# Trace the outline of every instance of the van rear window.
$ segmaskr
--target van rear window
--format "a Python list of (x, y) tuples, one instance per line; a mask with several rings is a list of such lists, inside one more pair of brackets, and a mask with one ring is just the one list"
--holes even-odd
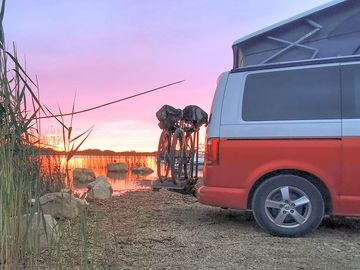
[(342, 83), (343, 95), (342, 99), (343, 117), (345, 119), (360, 119), (360, 64), (353, 65), (342, 66)]
[(335, 67), (322, 67), (258, 73), (247, 75), (243, 98), (242, 117), (245, 121), (265, 121), (288, 120), (309, 120), (332, 119), (341, 119), (340, 76), (339, 66)]

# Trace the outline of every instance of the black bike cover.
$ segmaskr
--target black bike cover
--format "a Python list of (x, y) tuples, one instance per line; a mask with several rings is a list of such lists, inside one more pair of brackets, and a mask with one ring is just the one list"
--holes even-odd
[(202, 126), (203, 124), (207, 124), (208, 118), (208, 114), (198, 106), (194, 105), (187, 105), (183, 110), (183, 119), (186, 121), (192, 122), (195, 127), (198, 128)]
[(181, 109), (177, 109), (169, 105), (165, 105), (161, 107), (161, 108), (156, 114), (158, 120), (160, 121), (159, 126), (162, 129), (168, 129), (174, 126), (176, 122), (182, 119), (182, 111)]

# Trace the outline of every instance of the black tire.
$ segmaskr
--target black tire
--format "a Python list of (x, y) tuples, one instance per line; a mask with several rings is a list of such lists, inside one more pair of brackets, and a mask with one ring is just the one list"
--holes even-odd
[(273, 235), (285, 237), (295, 237), (302, 236), (311, 232), (317, 228), (320, 224), (324, 215), (324, 201), (322, 196), (318, 189), (313, 184), (303, 177), (292, 175), (278, 175), (268, 179), (257, 188), (254, 194), (252, 202), (252, 208), (254, 216), (258, 224), (264, 229)]
[(163, 130), (160, 136), (158, 147), (157, 162), (157, 174), (160, 181), (162, 182), (167, 179), (168, 175), (169, 175), (170, 165), (170, 147), (171, 141), (170, 143), (171, 138), (169, 136), (167, 131)]
[(190, 179), (193, 177), (194, 165), (194, 161), (195, 151), (193, 142), (193, 138), (191, 135), (186, 137), (184, 146), (185, 152), (185, 158), (184, 167), (185, 177), (186, 179)]
[(178, 184), (181, 181), (183, 173), (183, 163), (184, 147), (183, 143), (184, 137), (184, 132), (179, 129), (174, 132), (174, 133), (172, 137), (172, 142), (170, 150), (170, 164), (172, 180), (173, 180), (174, 184)]

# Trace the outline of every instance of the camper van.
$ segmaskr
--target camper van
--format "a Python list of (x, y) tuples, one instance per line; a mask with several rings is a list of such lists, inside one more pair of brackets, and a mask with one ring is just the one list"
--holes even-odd
[(207, 129), (204, 180), (197, 193), (199, 201), (204, 204), (226, 208), (251, 210), (258, 224), (264, 229), (274, 235), (291, 237), (305, 235), (318, 227), (324, 216), (360, 216), (360, 1), (334, 1), (240, 39), (233, 44), (234, 58), (234, 68), (219, 77)]

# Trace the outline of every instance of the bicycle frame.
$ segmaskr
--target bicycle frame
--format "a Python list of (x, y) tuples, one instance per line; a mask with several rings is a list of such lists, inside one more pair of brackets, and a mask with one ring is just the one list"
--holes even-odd
[[(182, 144), (180, 150), (181, 154), (180, 155), (183, 160), (181, 166), (185, 166), (180, 170), (184, 169), (185, 179), (190, 180), (198, 180), (198, 166), (199, 132), (199, 128), (195, 128), (192, 123), (181, 119), (178, 123), (178, 127), (174, 133), (181, 134), (181, 140)], [(187, 175), (186, 166), (190, 166), (190, 175)], [(186, 144), (190, 141), (190, 145)]]
[(200, 128), (194, 126), (192, 122), (181, 119), (176, 122), (173, 127), (165, 131), (167, 138), (171, 135), (171, 145), (169, 153), (169, 163), (171, 178), (172, 182), (167, 177), (163, 178), (159, 177), (160, 181), (157, 181), (153, 186), (153, 190), (165, 189), (184, 194), (191, 194), (195, 196), (196, 190), (195, 186), (196, 186), (198, 180), (199, 158), (199, 132)]

